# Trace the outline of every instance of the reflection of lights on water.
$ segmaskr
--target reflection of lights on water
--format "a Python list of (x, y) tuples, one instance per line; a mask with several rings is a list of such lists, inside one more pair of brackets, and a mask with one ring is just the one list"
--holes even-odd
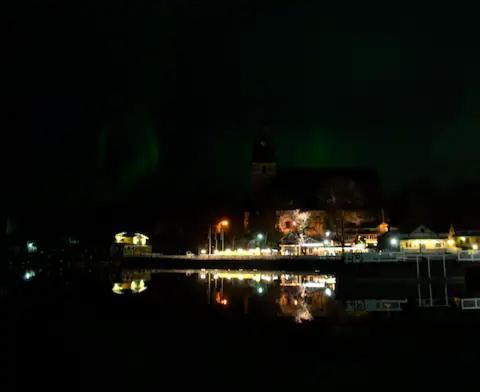
[(147, 288), (143, 279), (139, 280), (141, 281), (132, 281), (130, 287), (133, 293), (140, 293), (146, 290)]
[(121, 285), (118, 283), (114, 283), (112, 290), (115, 294), (123, 294)]
[(325, 294), (329, 297), (333, 296), (332, 295), (332, 290), (330, 288), (326, 288), (325, 290)]
[(120, 283), (114, 283), (112, 288), (112, 292), (116, 294), (123, 294), (124, 290), (128, 290), (129, 287), (130, 289), (133, 294), (137, 294), (142, 292), (146, 290), (147, 288), (143, 279), (139, 280), (135, 280), (131, 281), (129, 286), (128, 282)]

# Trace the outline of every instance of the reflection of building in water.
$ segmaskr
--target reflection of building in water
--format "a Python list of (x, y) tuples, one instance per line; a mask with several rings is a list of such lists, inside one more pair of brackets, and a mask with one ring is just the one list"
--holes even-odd
[(111, 256), (121, 256), (123, 257), (140, 256), (148, 255), (152, 253), (152, 247), (148, 243), (149, 239), (146, 235), (139, 233), (132, 233), (123, 232), (115, 234), (114, 242), (111, 246), (110, 252)]
[(278, 302), (282, 314), (294, 318), (296, 322), (301, 322), (305, 320), (310, 320), (315, 316), (326, 316), (327, 306), (334, 294), (336, 281), (335, 277), (331, 275), (310, 275), (282, 274), (280, 281), (280, 285), (282, 288)]
[(345, 310), (348, 312), (368, 312), (401, 311), (403, 310), (402, 306), (408, 302), (407, 299), (362, 299), (358, 300), (347, 300), (345, 303)]
[[(232, 298), (224, 292), (227, 288), (231, 289), (233, 285), (241, 289), (245, 314), (248, 313), (250, 298), (260, 297), (268, 294), (272, 295), (271, 299), (277, 298), (276, 302), (280, 306), (281, 314), (293, 318), (298, 322), (309, 320), (313, 317), (325, 314), (327, 302), (334, 296), (336, 280), (334, 275), (317, 275), (283, 274), (279, 272), (257, 271), (200, 270), (197, 278), (207, 286), (207, 302), (226, 306), (231, 304)], [(187, 271), (187, 275), (193, 273)]]
[(116, 294), (132, 293), (136, 294), (144, 292), (147, 288), (146, 282), (151, 280), (151, 274), (148, 272), (138, 272), (133, 271), (122, 273), (121, 281), (113, 283), (112, 291)]
[(210, 274), (213, 279), (224, 279), (228, 280), (249, 281), (254, 281), (258, 282), (262, 281), (269, 282), (273, 281), (278, 280), (278, 275), (271, 273), (267, 272), (243, 271), (217, 271), (219, 270), (210, 271), (202, 270), (199, 274), (199, 279), (207, 279), (207, 275)]

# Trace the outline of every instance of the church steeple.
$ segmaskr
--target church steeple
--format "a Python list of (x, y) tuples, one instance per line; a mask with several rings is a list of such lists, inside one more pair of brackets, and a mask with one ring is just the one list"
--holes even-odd
[(273, 143), (265, 130), (264, 130), (254, 143), (253, 148), (251, 168), (251, 175), (253, 186), (259, 186), (264, 185), (276, 176), (277, 169), (275, 149)]

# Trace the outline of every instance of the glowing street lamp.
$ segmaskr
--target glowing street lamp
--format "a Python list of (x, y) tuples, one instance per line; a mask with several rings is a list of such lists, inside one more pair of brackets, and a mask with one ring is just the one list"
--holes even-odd
[(396, 238), (391, 238), (390, 241), (390, 245), (396, 247), (398, 244), (398, 239)]
[(224, 219), (225, 220), (221, 220), (217, 225), (217, 230), (220, 231), (221, 236), (222, 250), (223, 251), (225, 250), (224, 245), (224, 236), (225, 230), (229, 227), (229, 223), (230, 224), (228, 220)]
[(264, 239), (264, 235), (262, 233), (258, 233), (256, 237), (258, 241), (262, 241)]
[(34, 241), (28, 241), (27, 244), (27, 252), (30, 253), (35, 253), (37, 251), (37, 247)]

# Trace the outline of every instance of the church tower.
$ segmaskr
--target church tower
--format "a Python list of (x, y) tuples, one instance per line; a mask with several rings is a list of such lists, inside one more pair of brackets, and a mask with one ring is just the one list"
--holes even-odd
[(254, 142), (251, 166), (251, 177), (253, 188), (260, 188), (267, 185), (276, 177), (277, 171), (277, 166), (274, 146), (270, 139), (267, 135), (263, 134)]

